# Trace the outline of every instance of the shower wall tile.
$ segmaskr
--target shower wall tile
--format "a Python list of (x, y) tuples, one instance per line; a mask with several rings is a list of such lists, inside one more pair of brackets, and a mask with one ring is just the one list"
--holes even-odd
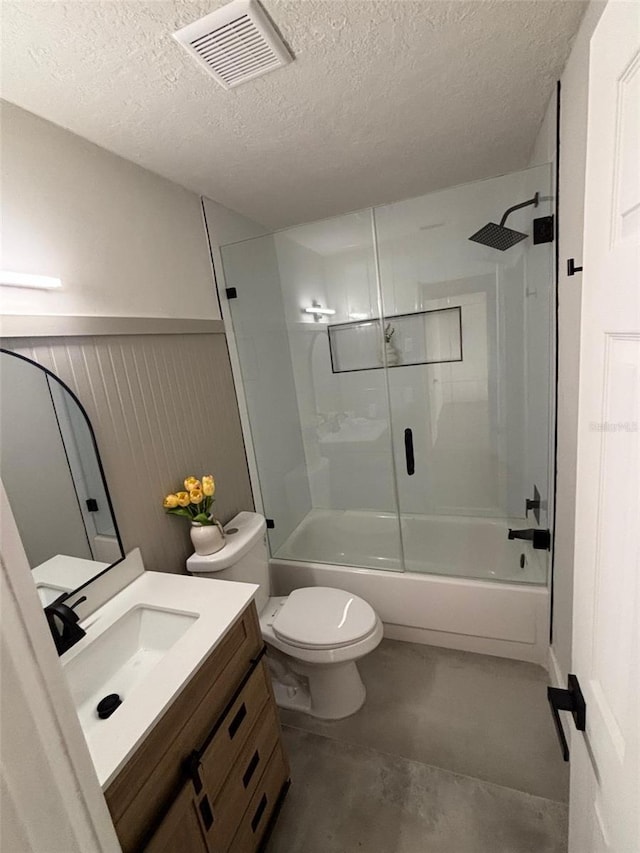
[(30, 358), (53, 371), (77, 394), (93, 424), (125, 550), (140, 546), (147, 569), (179, 573), (185, 572), (185, 562), (192, 550), (186, 520), (168, 516), (161, 507), (164, 494), (177, 489), (185, 475), (214, 473), (217, 484), (215, 513), (225, 523), (239, 511), (254, 509), (225, 334), (178, 334), (26, 339), (5, 339), (2, 345)]

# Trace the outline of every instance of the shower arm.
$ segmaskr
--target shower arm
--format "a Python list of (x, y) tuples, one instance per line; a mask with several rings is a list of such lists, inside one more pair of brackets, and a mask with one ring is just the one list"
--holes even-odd
[(500, 222), (500, 227), (503, 227), (509, 215), (517, 210), (528, 206), (533, 205), (537, 207), (539, 203), (539, 193), (536, 193), (534, 197), (522, 203), (513, 206), (507, 209), (502, 218)]

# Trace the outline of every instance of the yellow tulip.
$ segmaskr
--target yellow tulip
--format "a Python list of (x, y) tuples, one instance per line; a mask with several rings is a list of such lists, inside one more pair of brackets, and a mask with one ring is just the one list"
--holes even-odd
[(184, 491), (179, 491), (175, 496), (177, 499), (179, 506), (184, 507), (188, 506), (190, 502), (190, 497), (188, 492)]
[(192, 476), (190, 476), (185, 479), (184, 483), (184, 487), (186, 491), (190, 492), (194, 490), (198, 490), (201, 488), (201, 484), (199, 480)]
[(190, 503), (197, 505), (203, 502), (204, 496), (202, 490), (198, 488), (199, 489), (192, 489), (189, 494), (190, 499)]
[(215, 484), (213, 476), (209, 475), (202, 476), (202, 490), (205, 496), (213, 496), (215, 493)]
[(174, 508), (178, 506), (179, 502), (178, 497), (174, 494), (168, 494), (164, 499), (163, 503), (163, 507), (166, 509)]

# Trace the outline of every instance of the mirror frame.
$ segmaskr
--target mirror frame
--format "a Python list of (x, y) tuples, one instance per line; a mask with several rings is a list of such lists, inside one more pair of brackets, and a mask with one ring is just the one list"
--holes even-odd
[(68, 593), (67, 598), (75, 595), (124, 560), (126, 556), (109, 489), (103, 465), (93, 426), (85, 408), (74, 391), (59, 377), (48, 368), (28, 357), (4, 347), (0, 347), (0, 353), (15, 357), (32, 365), (42, 371), (48, 377), (56, 381), (71, 397), (78, 406), (88, 428), (96, 458), (109, 510), (112, 517), (117, 541), (122, 556), (83, 584)]

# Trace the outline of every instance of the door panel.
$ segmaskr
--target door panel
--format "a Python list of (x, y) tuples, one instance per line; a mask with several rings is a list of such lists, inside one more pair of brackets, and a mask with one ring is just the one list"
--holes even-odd
[(640, 276), (640, 9), (636, 3), (610, 0), (591, 41), (585, 211), (585, 233), (581, 343), (574, 599), (573, 669), (580, 679), (588, 709), (585, 734), (572, 731), (570, 850), (574, 853), (636, 853), (640, 848), (638, 805), (640, 801), (640, 698), (638, 686), (640, 679), (640, 557), (638, 524), (640, 517)]

